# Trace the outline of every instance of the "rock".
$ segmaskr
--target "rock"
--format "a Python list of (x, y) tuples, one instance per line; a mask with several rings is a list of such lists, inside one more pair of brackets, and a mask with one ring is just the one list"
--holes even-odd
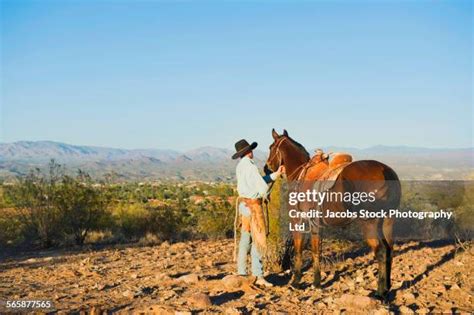
[(398, 289), (402, 287), (403, 285), (403, 281), (392, 281), (392, 289)]
[(188, 275), (184, 275), (178, 278), (179, 281), (182, 281), (188, 284), (195, 283), (196, 283), (200, 280), (199, 279), (198, 275), (194, 274), (186, 274)]
[(191, 303), (193, 305), (199, 308), (206, 308), (212, 305), (212, 303), (208, 295), (203, 293), (196, 293), (189, 298), (189, 300)]
[(128, 290), (126, 290), (122, 292), (122, 295), (125, 297), (133, 297), (133, 295), (134, 295), (132, 291)]
[(213, 267), (214, 265), (214, 261), (211, 259), (210, 259), (206, 262), (206, 266), (209, 267)]
[(164, 302), (165, 301), (175, 296), (176, 295), (178, 294), (172, 290), (167, 290), (160, 293), (161, 297), (161, 298)]
[(446, 292), (446, 290), (445, 286), (441, 285), (439, 285), (433, 289), (433, 293), (434, 293), (439, 296), (440, 295)]
[(365, 296), (347, 294), (343, 294), (338, 300), (339, 304), (350, 305), (355, 306), (359, 308), (367, 308), (375, 305), (377, 301), (375, 301), (369, 297)]
[(158, 273), (154, 275), (154, 277), (156, 280), (163, 281), (167, 281), (171, 279), (171, 278), (168, 274), (164, 273)]
[(237, 308), (233, 307), (230, 307), (226, 308), (224, 313), (228, 315), (239, 315), (244, 313), (240, 311)]
[(316, 308), (320, 310), (328, 308), (327, 307), (327, 305), (322, 302), (318, 302), (317, 304), (316, 302)]
[(349, 279), (346, 282), (346, 284), (348, 287), (350, 291), (354, 291), (355, 289), (355, 282), (353, 280)]
[(92, 306), (88, 311), (90, 315), (98, 315), (102, 314), (102, 311), (100, 307), (96, 306)]
[(413, 293), (407, 292), (403, 294), (403, 297), (408, 304), (412, 303), (410, 302), (415, 302), (416, 297), (415, 297)]
[(371, 313), (371, 315), (387, 315), (391, 313), (386, 309), (384, 308), (379, 308), (381, 309), (378, 309)]
[(365, 288), (361, 288), (357, 291), (360, 295), (365, 296), (369, 296), (372, 292), (372, 291), (364, 289)]
[(228, 275), (222, 279), (222, 281), (225, 287), (229, 289), (233, 289), (238, 288), (243, 284), (243, 278), (242, 276), (234, 275)]
[(414, 314), (414, 311), (407, 307), (408, 306), (403, 305), (399, 307), (399, 312), (402, 314)]
[(456, 290), (460, 290), (460, 288), (456, 283), (452, 285), (449, 290), (451, 291)]
[(192, 312), (190, 311), (182, 310), (178, 310), (173, 314), (178, 315), (192, 315)]
[(141, 287), (137, 292), (135, 295), (135, 296), (150, 295), (154, 293), (155, 292), (155, 288), (153, 287), (148, 286), (144, 287)]

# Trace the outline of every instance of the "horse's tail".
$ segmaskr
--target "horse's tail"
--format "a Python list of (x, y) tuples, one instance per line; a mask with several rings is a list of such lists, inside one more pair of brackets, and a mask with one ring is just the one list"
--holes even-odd
[[(389, 192), (387, 198), (387, 204), (389, 209), (398, 209), (400, 205), (401, 199), (401, 186), (398, 175), (396, 173), (393, 169), (386, 165), (385, 166), (384, 171), (384, 175), (385, 179), (388, 184)], [(383, 238), (389, 247), (392, 248), (393, 242), (393, 230), (394, 218), (385, 218), (382, 226)]]

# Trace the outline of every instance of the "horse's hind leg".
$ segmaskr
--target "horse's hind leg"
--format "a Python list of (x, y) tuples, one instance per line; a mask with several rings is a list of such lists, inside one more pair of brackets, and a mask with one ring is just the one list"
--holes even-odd
[(385, 218), (383, 221), (383, 228), (382, 226), (383, 234), (383, 240), (385, 245), (386, 255), (386, 284), (387, 290), (390, 290), (391, 286), (391, 274), (392, 262), (393, 240), (393, 228), (394, 220), (390, 218)]
[(303, 244), (304, 236), (303, 238), (303, 233), (299, 232), (294, 232), (293, 235), (294, 247), (295, 253), (293, 269), (293, 278), (291, 284), (292, 286), (297, 287), (299, 286), (301, 280), (302, 274), (302, 260)]
[(377, 220), (373, 220), (364, 222), (363, 229), (364, 234), (367, 242), (369, 246), (372, 250), (378, 263), (378, 281), (377, 296), (385, 300), (387, 297), (390, 286), (391, 253), (390, 247), (381, 230), (382, 225), (383, 221)]
[(313, 286), (317, 288), (321, 288), (321, 272), (320, 268), (321, 246), (321, 239), (319, 235), (320, 234), (312, 234), (311, 237), (311, 244), (313, 263)]

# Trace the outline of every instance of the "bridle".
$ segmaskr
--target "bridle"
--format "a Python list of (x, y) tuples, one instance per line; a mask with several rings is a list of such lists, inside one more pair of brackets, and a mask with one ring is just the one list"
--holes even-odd
[(270, 166), (275, 159), (276, 158), (278, 158), (278, 167), (282, 165), (283, 161), (282, 155), (280, 151), (280, 147), (283, 142), (289, 138), (285, 137), (282, 137), (276, 145), (275, 153), (272, 156), (271, 155), (267, 161), (267, 166)]
[[(275, 153), (271, 156), (269, 158), (266, 164), (268, 166), (276, 159), (274, 158), (278, 158), (278, 167), (282, 165), (283, 165), (283, 161), (282, 154), (280, 150), (280, 147), (285, 140), (288, 140), (288, 137), (282, 137), (276, 145)], [(285, 176), (290, 179), (297, 171), (301, 172), (297, 175), (299, 180), (301, 176), (308, 163), (304, 163), (296, 168), (291, 174)]]

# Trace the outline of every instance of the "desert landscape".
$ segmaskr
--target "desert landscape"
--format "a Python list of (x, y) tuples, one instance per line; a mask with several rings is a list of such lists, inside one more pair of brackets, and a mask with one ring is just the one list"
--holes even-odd
[[(290, 286), (291, 271), (275, 268), (275, 256), (267, 265), (267, 279), (275, 285), (271, 288), (256, 287), (254, 277), (236, 277), (233, 259), (233, 221), (236, 190), (234, 183), (185, 180), (178, 181), (162, 180), (137, 182), (125, 177), (98, 179), (80, 171), (75, 177), (66, 165), (44, 161), (43, 170), (31, 171), (23, 177), (5, 178), (0, 188), (0, 243), (4, 250), (0, 255), (0, 301), (17, 300), (51, 300), (55, 308), (42, 311), (64, 313), (120, 313), (181, 314), (210, 313), (244, 314), (253, 313), (359, 313), (363, 314), (414, 313), (469, 313), (473, 311), (473, 249), (471, 244), (473, 187), (470, 181), (404, 181), (402, 206), (418, 210), (443, 208), (453, 209), (456, 215), (448, 230), (436, 221), (413, 222), (407, 231), (406, 223), (400, 222), (395, 225), (405, 240), (399, 239), (394, 250), (391, 291), (388, 303), (383, 303), (372, 296), (376, 288), (377, 268), (373, 255), (360, 237), (352, 241), (334, 233), (323, 242), (322, 289), (311, 288), (311, 253), (305, 252), (303, 285), (297, 289)], [(279, 234), (285, 226), (280, 194), (285, 180), (277, 180), (270, 196), (270, 241), (275, 255), (282, 246), (284, 234)], [(449, 233), (442, 239), (432, 238), (441, 235), (431, 233), (438, 228)]]
[[(431, 1), (264, 1), (4, 0), (0, 2), (0, 292), (0, 315), (7, 314), (371, 314), (474, 314), (474, 252), (473, 41), (473, 0)], [(247, 259), (248, 272), (260, 276), (238, 275)], [(233, 259), (240, 243), (239, 269)], [(243, 253), (252, 241), (254, 246), (247, 257)]]
[(362, 314), (415, 313), (471, 313), (473, 309), (473, 248), (468, 244), (455, 244), (444, 242), (410, 242), (396, 244), (393, 268), (393, 283), (390, 303), (384, 304), (370, 296), (376, 286), (376, 266), (371, 253), (348, 245), (346, 251), (334, 251), (330, 243), (324, 243), (323, 289), (315, 289), (310, 286), (312, 276), (310, 271), (305, 273), (302, 287), (296, 290), (288, 285), (289, 276), (287, 272), (268, 274), (268, 279), (276, 285), (272, 288), (260, 288), (254, 285), (252, 277), (245, 278), (234, 275), (235, 268), (232, 259), (233, 242), (229, 240), (180, 242), (172, 244), (166, 242), (149, 246), (113, 246), (101, 249), (86, 249), (78, 251), (43, 251), (2, 259), (0, 265), (0, 300), (17, 299), (48, 299), (54, 302), (55, 310), (60, 313), (83, 312), (98, 314), (106, 312), (175, 314), (216, 313), (236, 314), (259, 313), (358, 313)]

